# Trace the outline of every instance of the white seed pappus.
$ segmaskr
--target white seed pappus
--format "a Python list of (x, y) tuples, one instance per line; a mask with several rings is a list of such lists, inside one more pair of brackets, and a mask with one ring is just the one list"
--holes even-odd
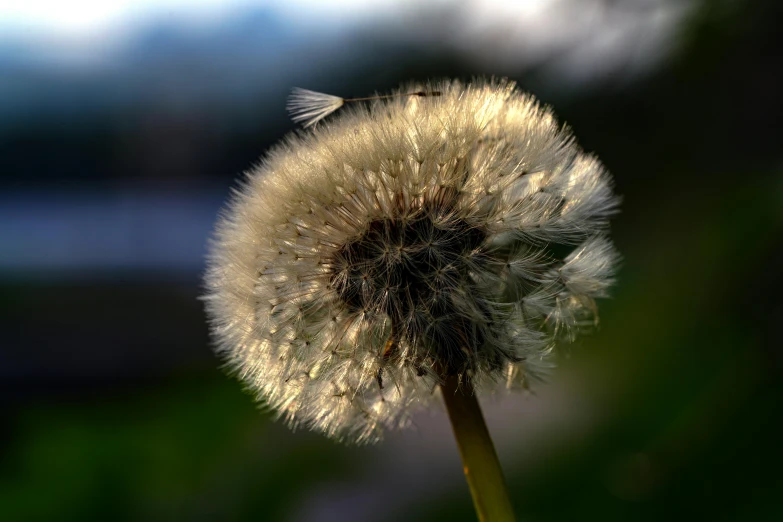
[[(582, 151), (549, 110), (507, 81), (443, 82), (401, 88), (400, 96), (344, 106), (338, 114), (288, 138), (249, 171), (219, 220), (208, 258), (205, 303), (218, 353), (261, 402), (272, 408), (293, 427), (304, 426), (352, 443), (378, 441), (384, 430), (406, 426), (414, 411), (438, 399), (438, 384), (447, 376), (469, 377), (479, 393), (499, 388), (525, 387), (548, 366), (550, 351), (558, 339), (572, 340), (576, 332), (597, 322), (595, 298), (606, 296), (618, 258), (608, 237), (608, 220), (619, 205), (610, 178), (597, 158)], [(318, 106), (312, 124), (325, 116), (329, 109)], [(436, 96), (404, 96), (410, 91), (433, 92)], [(307, 104), (296, 109), (308, 115)]]

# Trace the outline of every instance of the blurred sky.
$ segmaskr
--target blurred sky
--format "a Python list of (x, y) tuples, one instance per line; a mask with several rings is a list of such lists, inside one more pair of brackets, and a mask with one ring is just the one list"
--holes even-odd
[[(583, 74), (595, 74), (617, 65), (630, 46), (642, 64), (648, 58), (660, 58), (677, 32), (677, 25), (693, 7), (692, 0), (636, 0), (620, 3), (602, 1), (546, 0), (515, 1), (511, 0), (479, 1), (439, 0), (425, 4), (408, 0), (368, 2), (349, 0), (326, 2), (304, 0), (255, 2), (247, 0), (185, 2), (181, 0), (100, 2), (83, 0), (65, 3), (40, 1), (0, 3), (0, 45), (5, 54), (46, 63), (70, 66), (105, 66), (155, 26), (165, 25), (181, 37), (188, 33), (193, 37), (213, 34), (222, 28), (229, 32), (233, 22), (252, 13), (264, 15), (268, 21), (285, 27), (291, 36), (300, 36), (306, 30), (311, 40), (375, 24), (398, 31), (401, 37), (443, 42), (492, 61), (520, 64), (539, 56), (544, 52), (579, 42), (566, 69), (578, 69)], [(428, 15), (448, 16), (450, 24), (432, 24)], [(263, 22), (255, 25), (256, 37), (262, 37), (267, 28)], [(502, 43), (492, 36), (502, 29)], [(451, 24), (450, 31), (441, 30)]]

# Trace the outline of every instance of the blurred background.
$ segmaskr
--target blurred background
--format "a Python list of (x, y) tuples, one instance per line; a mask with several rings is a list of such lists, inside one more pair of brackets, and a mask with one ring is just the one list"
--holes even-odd
[(286, 96), (294, 85), (348, 97), (383, 92), (411, 79), (505, 75), (555, 108), (586, 149), (600, 154), (625, 200), (612, 234), (625, 259), (613, 299), (602, 301), (600, 329), (565, 351), (553, 379), (530, 394), (482, 399), (520, 521), (617, 520), (783, 520), (783, 419), (783, 350), (777, 323), (783, 315), (783, 153), (780, 127), (783, 114), (783, 10), (775, 0), (574, 0), (389, 2), (115, 0), (106, 2), (0, 1), (0, 440), (0, 520), (474, 521), (474, 512), (444, 411), (423, 412), (411, 431), (390, 434), (379, 446), (343, 447), (316, 434), (290, 431), (257, 408), (238, 383), (224, 375), (210, 349), (199, 293), (206, 239), (235, 179), (293, 127), (285, 111)]

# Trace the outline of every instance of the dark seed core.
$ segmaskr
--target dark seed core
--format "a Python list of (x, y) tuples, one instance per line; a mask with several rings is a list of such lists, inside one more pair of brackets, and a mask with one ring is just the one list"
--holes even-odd
[(440, 373), (455, 374), (468, 370), (470, 357), (484, 341), (483, 328), (457, 309), (454, 303), (455, 295), (464, 298), (470, 276), (469, 258), (479, 251), (487, 236), (485, 232), (462, 219), (425, 209), (409, 215), (371, 221), (363, 234), (342, 246), (334, 257), (332, 284), (349, 311), (356, 313), (384, 314), (391, 319), (392, 337), (384, 357), (393, 356), (393, 347), (403, 339), (422, 349), (417, 352), (434, 354), (437, 359), (415, 361), (416, 364), (438, 364)]

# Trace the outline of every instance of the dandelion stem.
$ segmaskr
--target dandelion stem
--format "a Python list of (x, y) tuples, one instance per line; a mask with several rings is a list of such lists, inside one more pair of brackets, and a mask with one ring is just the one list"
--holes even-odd
[(470, 381), (464, 379), (461, 386), (457, 377), (449, 376), (441, 387), (446, 407), (458, 445), (463, 464), (463, 468), (479, 520), (483, 522), (505, 522), (515, 520), (499, 461)]

